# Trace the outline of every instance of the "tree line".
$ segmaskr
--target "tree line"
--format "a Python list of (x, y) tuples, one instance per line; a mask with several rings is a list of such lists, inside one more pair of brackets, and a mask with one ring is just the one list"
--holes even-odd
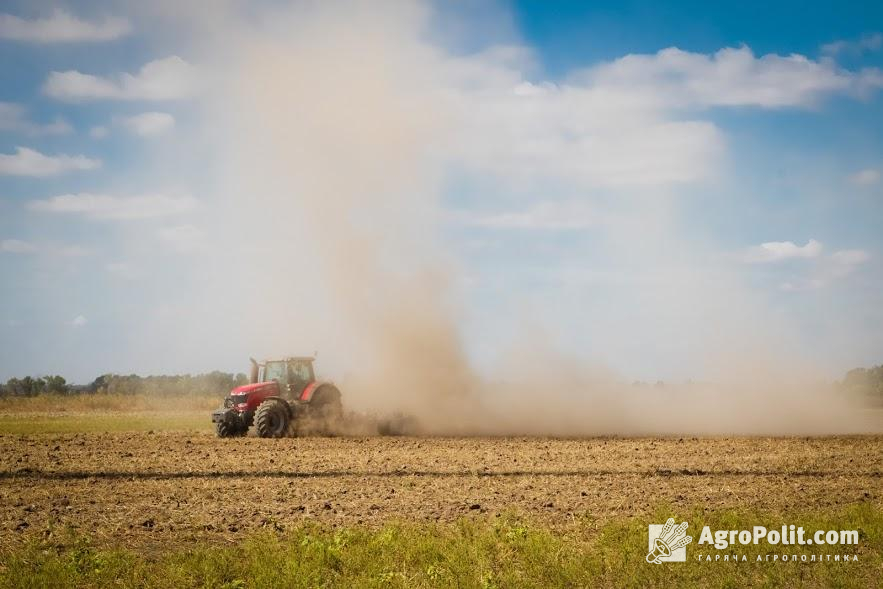
[(170, 396), (193, 395), (213, 395), (222, 396), (232, 389), (248, 382), (247, 376), (241, 373), (237, 374), (215, 371), (207, 374), (192, 375), (150, 376), (104, 374), (98, 377), (86, 385), (73, 385), (68, 383), (64, 377), (58, 376), (11, 378), (4, 384), (0, 384), (0, 396), (34, 396), (42, 394), (56, 394), (60, 395), (79, 394), (164, 395)]
[[(64, 377), (58, 375), (38, 377), (11, 378), (4, 384), (0, 384), (0, 397), (17, 396), (34, 396), (42, 394), (80, 394), (165, 395), (171, 396), (192, 395), (212, 395), (223, 396), (232, 389), (248, 383), (248, 377), (241, 373), (235, 374), (216, 371), (207, 374), (191, 375), (150, 376), (103, 374), (85, 386), (68, 384)], [(852, 395), (865, 396), (872, 401), (883, 404), (883, 365), (870, 368), (858, 368), (848, 371), (842, 380), (837, 383), (840, 389)]]
[(883, 364), (869, 369), (863, 368), (858, 368), (848, 371), (844, 378), (840, 383), (841, 387), (854, 394), (867, 396), (871, 400), (879, 404), (883, 404)]

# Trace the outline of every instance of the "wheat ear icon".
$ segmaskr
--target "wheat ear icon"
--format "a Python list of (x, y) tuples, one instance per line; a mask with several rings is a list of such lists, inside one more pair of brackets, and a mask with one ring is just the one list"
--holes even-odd
[(661, 558), (671, 556), (672, 552), (692, 542), (692, 537), (684, 535), (689, 523), (683, 522), (676, 527), (674, 518), (669, 518), (664, 525), (660, 534), (654, 541), (654, 547), (648, 554), (646, 558), (647, 562), (657, 564), (661, 563)]

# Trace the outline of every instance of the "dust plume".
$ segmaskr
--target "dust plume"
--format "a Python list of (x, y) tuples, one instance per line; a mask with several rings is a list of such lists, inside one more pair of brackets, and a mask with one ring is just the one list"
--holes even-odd
[[(418, 4), (402, 4), (387, 12), (374, 10), (366, 4), (348, 4), (347, 18), (341, 18), (340, 8), (317, 4), (274, 15), (272, 31), (262, 28), (240, 38), (213, 110), (232, 122), (229, 159), (225, 160), (236, 185), (230, 211), (238, 221), (268, 209), (279, 226), (269, 230), (261, 219), (254, 222), (260, 234), (251, 236), (271, 258), (270, 266), (295, 269), (300, 264), (317, 267), (309, 282), (326, 299), (323, 317), (339, 324), (341, 340), (324, 342), (323, 347), (356, 360), (346, 363), (354, 378), (347, 392), (347, 403), (378, 411), (455, 416), (461, 413), (477, 380), (461, 347), (450, 286), (452, 268), (435, 247), (440, 170), (433, 148), (450, 122), (442, 90), (433, 74), (444, 67), (436, 50), (418, 37), (428, 12)], [(263, 308), (279, 319), (303, 326), (304, 306), (285, 298), (268, 305), (263, 290), (251, 308)], [(284, 295), (297, 291), (306, 273), (278, 271), (260, 264), (252, 272), (272, 276), (272, 291)], [(307, 322), (307, 334), (328, 333), (325, 321)], [(280, 354), (292, 344), (285, 333), (274, 345)]]
[[(877, 429), (816, 384), (808, 385), (785, 374), (763, 374), (762, 365), (795, 366), (769, 350), (787, 348), (786, 339), (732, 276), (705, 273), (687, 257), (695, 248), (679, 237), (668, 194), (650, 204), (639, 198), (630, 213), (632, 226), (607, 229), (606, 240), (628, 258), (649, 255), (649, 269), (663, 259), (685, 259), (684, 265), (665, 274), (651, 310), (660, 317), (690, 317), (678, 336), (649, 324), (646, 333), (615, 334), (656, 349), (688, 343), (697, 351), (695, 367), (713, 383), (658, 387), (636, 386), (576, 351), (558, 353), (556, 338), (535, 338), (513, 317), (515, 340), (501, 343), (496, 367), (478, 369), (463, 343), (467, 315), (460, 292), (465, 270), (442, 240), (444, 179), (456, 161), (493, 161), (493, 150), (479, 144), (488, 85), (514, 86), (522, 81), (517, 50), (487, 51), (471, 58), (450, 52), (430, 34), (434, 15), (429, 5), (416, 2), (306, 2), (247, 15), (237, 3), (215, 11), (211, 26), (193, 27), (193, 45), (206, 79), (198, 144), (212, 165), (205, 165), (206, 185), (216, 196), (203, 221), (212, 245), (203, 262), (209, 270), (196, 329), (205, 340), (234, 337), (238, 344), (269, 356), (320, 350), (320, 363), (339, 374), (346, 406), (377, 413), (400, 412), (415, 416), (426, 433), (575, 435), (681, 433), (828, 433)], [(745, 360), (736, 370), (729, 359)]]

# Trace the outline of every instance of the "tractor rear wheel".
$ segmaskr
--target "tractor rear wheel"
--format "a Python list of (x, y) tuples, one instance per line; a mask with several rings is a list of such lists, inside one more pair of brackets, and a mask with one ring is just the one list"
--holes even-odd
[(322, 384), (314, 394), (310, 402), (307, 421), (307, 428), (323, 435), (331, 435), (342, 430), (343, 411), (340, 391), (332, 384)]
[(314, 412), (324, 419), (336, 420), (342, 416), (343, 410), (340, 391), (334, 386), (329, 384), (325, 384), (320, 387), (313, 396), (311, 403)]
[(254, 419), (258, 435), (263, 438), (279, 438), (284, 436), (288, 429), (290, 420), (288, 410), (280, 401), (273, 399), (269, 399), (260, 404), (256, 412)]

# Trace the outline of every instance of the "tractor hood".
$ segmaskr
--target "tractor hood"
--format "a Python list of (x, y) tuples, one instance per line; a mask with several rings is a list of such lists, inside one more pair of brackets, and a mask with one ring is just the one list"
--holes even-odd
[(267, 381), (269, 382), (254, 383), (237, 387), (231, 391), (231, 395), (237, 395), (248, 394), (260, 391), (267, 391), (271, 389), (277, 392), (278, 388), (278, 383), (275, 381)]

